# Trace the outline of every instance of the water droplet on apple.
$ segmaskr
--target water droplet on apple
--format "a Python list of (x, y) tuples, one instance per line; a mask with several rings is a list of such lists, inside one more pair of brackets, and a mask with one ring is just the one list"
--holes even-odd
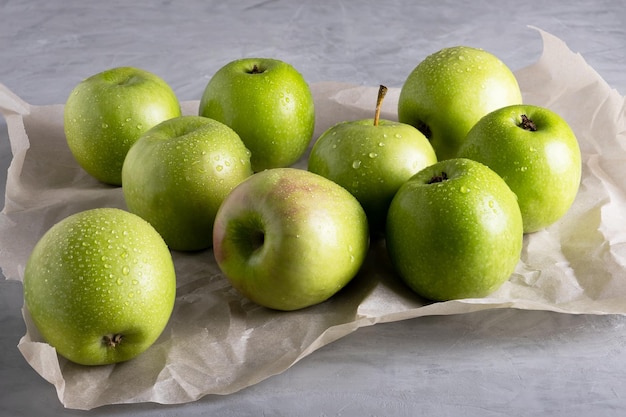
[(352, 164), (352, 166), (354, 169), (358, 169), (361, 165), (361, 161), (359, 160), (354, 160)]
[(103, 129), (105, 129), (109, 127), (110, 126), (106, 123), (102, 123), (102, 125), (101, 125)]
[(221, 172), (223, 170), (223, 166), (221, 165), (217, 165), (215, 168), (217, 172)]
[(370, 152), (368, 156), (373, 159), (374, 157), (375, 159), (378, 155), (378, 154), (374, 152)]
[[(383, 147), (386, 145), (382, 142), (379, 142), (378, 145), (379, 147)], [(386, 138), (386, 135), (385, 136)]]
[(126, 122), (130, 122), (132, 120), (129, 116), (127, 119), (126, 117)]
[(140, 130), (141, 128), (142, 130), (143, 126), (142, 124), (138, 124), (137, 123), (136, 128)]
[(462, 185), (460, 188), (460, 192), (465, 194), (470, 192), (470, 188), (466, 187), (468, 186)]
[(403, 137), (398, 133), (397, 132), (394, 136), (399, 139)]
[(132, 283), (133, 285), (137, 285), (138, 284), (138, 280), (134, 279), (133, 278)]
[(128, 266), (124, 266), (122, 269), (122, 274), (124, 275), (128, 275), (130, 272), (130, 268)]
[(123, 280), (120, 278), (119, 277), (116, 281), (117, 285), (121, 285), (123, 284)]

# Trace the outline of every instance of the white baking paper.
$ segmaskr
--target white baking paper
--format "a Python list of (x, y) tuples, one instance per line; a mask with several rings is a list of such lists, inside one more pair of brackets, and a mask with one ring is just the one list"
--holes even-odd
[[(143, 402), (174, 403), (190, 402), (209, 394), (229, 394), (283, 371), (317, 349), (363, 326), (430, 315), (456, 314), (496, 308), (543, 310), (574, 314), (626, 314), (626, 135), (624, 98), (604, 82), (579, 54), (572, 53), (562, 41), (540, 30), (545, 48), (537, 63), (516, 72), (526, 103), (545, 106), (556, 111), (570, 123), (578, 138), (583, 156), (583, 175), (578, 197), (567, 215), (551, 227), (525, 237), (522, 258), (512, 278), (490, 297), (433, 303), (422, 300), (405, 287), (391, 271), (382, 246), (374, 245), (362, 273), (341, 292), (323, 304), (291, 313), (272, 311), (251, 303), (232, 289), (217, 267), (210, 250), (195, 254), (173, 253), (178, 279), (177, 300), (171, 321), (159, 340), (140, 357), (122, 364), (97, 367), (78, 366), (58, 356), (53, 348), (44, 342), (24, 310), (27, 331), (17, 346), (30, 365), (56, 388), (60, 401), (68, 408), (89, 409), (107, 404)], [(65, 143), (62, 125), (63, 105), (29, 106), (0, 84), (0, 109), (7, 121), (13, 158), (8, 174), (5, 207), (0, 216), (0, 265), (7, 279), (21, 280), (26, 260), (38, 239), (55, 223), (74, 212), (97, 207), (125, 207), (120, 187), (100, 185), (77, 166)], [(317, 108), (316, 137), (336, 122), (372, 116), (378, 86), (365, 87), (328, 82), (311, 85)], [(382, 118), (395, 119), (399, 88), (391, 88), (384, 103)], [(183, 102), (185, 114), (196, 114), (198, 101)], [(305, 168), (305, 158), (296, 165)]]

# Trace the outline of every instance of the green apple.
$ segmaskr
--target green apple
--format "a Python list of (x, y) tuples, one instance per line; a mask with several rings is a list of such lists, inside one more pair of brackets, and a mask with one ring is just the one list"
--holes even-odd
[(64, 110), (64, 129), (69, 148), (79, 165), (89, 174), (102, 182), (113, 185), (121, 185), (121, 169), (127, 151), (142, 133), (164, 120), (181, 115), (179, 101), (170, 87), (163, 79), (147, 71), (132, 67), (116, 67), (94, 75), (82, 81), (73, 89), (66, 102)]
[(341, 122), (328, 129), (318, 138), (311, 151), (308, 161), (308, 169), (341, 185), (354, 195), (364, 208), (370, 223), (370, 230), (377, 233), (384, 230), (388, 206), (400, 186), (413, 175), (425, 167), (437, 162), (434, 150), (423, 134), (411, 125), (388, 120), (380, 120), (380, 107), (387, 87), (381, 86), (374, 118)]
[(547, 108), (531, 105), (512, 105), (494, 111), (485, 116), (471, 129), (459, 151), (459, 156), (472, 159), (484, 163), (500, 175), (517, 195), (524, 223), (524, 231), (528, 233), (543, 229), (560, 219), (570, 208), (578, 192), (582, 172), (581, 154), (576, 136), (566, 121), (558, 114)]
[(172, 257), (164, 241), (151, 225), (139, 217), (123, 210), (111, 208), (97, 208), (76, 213), (55, 224), (43, 235), (34, 248), (26, 264), (23, 281), (25, 305), (41, 335), (62, 356), (76, 363), (86, 365), (102, 365), (130, 360), (148, 349), (159, 337), (169, 320), (174, 304), (176, 292), (176, 279)]
[(357, 274), (366, 256), (369, 244), (368, 222), (365, 213), (355, 197), (336, 183), (309, 171), (287, 167), (270, 169), (254, 174), (235, 188), (224, 201), (216, 216), (213, 247), (215, 259), (224, 274), (241, 294), (259, 305), (278, 310), (295, 310), (323, 302), (340, 290)]
[(440, 50), (428, 56), (414, 68), (403, 84), (398, 101), (398, 121), (410, 124), (422, 131), (431, 142), (439, 160), (443, 160), (453, 158), (467, 133), (480, 118), (493, 110), (509, 105), (522, 103), (522, 95), (514, 74), (500, 59), (485, 50), (463, 46), (457, 46)]
[(171, 249), (185, 251), (206, 249), (212, 245), (213, 223), (219, 206), (232, 189), (251, 174), (250, 153), (236, 133), (230, 128), (222, 123), (205, 117), (189, 115), (169, 119), (157, 125), (141, 136), (128, 152), (122, 171), (122, 187), (125, 200), (129, 210), (150, 222), (161, 235)]
[(245, 58), (228, 63), (217, 71), (206, 86), (199, 105), (199, 114), (225, 123), (236, 131), (252, 154), (251, 161), (253, 170), (257, 172), (270, 168), (290, 166), (300, 158), (306, 150), (314, 132), (315, 114), (313, 98), (308, 85), (300, 73), (292, 66), (282, 61), (268, 58)]
[(480, 298), (490, 294), (501, 286), (511, 275), (520, 259), (523, 240), (523, 227), (521, 213), (515, 195), (500, 176), (485, 165), (469, 159), (456, 158), (439, 162), (424, 169), (403, 184), (392, 201), (388, 213), (386, 243), (390, 259), (401, 278), (420, 296), (437, 301), (465, 298)]

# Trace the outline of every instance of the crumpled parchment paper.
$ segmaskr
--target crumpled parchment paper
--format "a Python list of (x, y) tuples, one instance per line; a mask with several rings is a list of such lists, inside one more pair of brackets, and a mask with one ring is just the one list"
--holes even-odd
[[(55, 350), (44, 342), (24, 309), (27, 331), (17, 346), (26, 360), (44, 378), (55, 386), (60, 400), (67, 408), (89, 409), (107, 404), (143, 402), (174, 403), (190, 402), (209, 394), (229, 394), (286, 370), (303, 357), (363, 326), (430, 315), (456, 314), (496, 308), (543, 310), (574, 314), (626, 314), (626, 113), (624, 97), (611, 89), (580, 55), (574, 53), (559, 39), (540, 30), (545, 48), (538, 62), (516, 72), (526, 103), (549, 107), (567, 120), (577, 135), (583, 155), (583, 173), (579, 193), (573, 207), (561, 221), (544, 230), (525, 237), (522, 258), (511, 279), (490, 297), (431, 303), (417, 297), (394, 276), (380, 246), (375, 244), (362, 272), (345, 289), (325, 303), (296, 312), (276, 312), (254, 305), (234, 291), (220, 272), (210, 250), (195, 254), (173, 253), (178, 277), (177, 301), (170, 323), (158, 341), (140, 357), (122, 364), (98, 367), (82, 367), (57, 356)], [(100, 184), (78, 168), (65, 143), (62, 125), (63, 105), (31, 106), (0, 85), (0, 109), (7, 121), (13, 158), (8, 174), (5, 207), (0, 216), (0, 265), (7, 279), (22, 280), (25, 262), (33, 246), (49, 227), (69, 214), (95, 207), (125, 207), (121, 189)], [(318, 111), (315, 138), (335, 122), (372, 116), (378, 86), (365, 87), (328, 82), (311, 85)], [(391, 88), (383, 106), (382, 118), (395, 119), (399, 88)], [(185, 114), (196, 114), (198, 101), (182, 103)], [(305, 157), (297, 166), (305, 169)]]

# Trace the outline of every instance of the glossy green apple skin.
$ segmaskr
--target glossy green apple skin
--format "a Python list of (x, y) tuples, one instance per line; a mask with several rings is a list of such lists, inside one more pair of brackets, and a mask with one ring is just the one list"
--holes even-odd
[(124, 197), (129, 210), (147, 220), (161, 235), (171, 249), (182, 251), (202, 250), (212, 246), (213, 223), (219, 206), (233, 188), (253, 173), (250, 162), (250, 153), (236, 133), (230, 128), (222, 123), (205, 117), (189, 115), (167, 120), (154, 127), (139, 138), (129, 151), (123, 166), (122, 175)]
[[(173, 262), (167, 246), (155, 230), (144, 220), (126, 211), (110, 208), (98, 208), (77, 213), (58, 222), (43, 235), (29, 257), (24, 274), (24, 290), (25, 304), (37, 328), (43, 337), (62, 356), (76, 363), (86, 365), (101, 365), (127, 361), (142, 353), (154, 343), (165, 328), (173, 309), (176, 291), (176, 280)], [(106, 346), (103, 337), (122, 334), (121, 342), (115, 347)]]
[(152, 73), (133, 67), (116, 67), (94, 75), (82, 81), (73, 89), (66, 102), (64, 109), (64, 128), (68, 146), (80, 166), (92, 176), (102, 182), (113, 185), (121, 185), (121, 172), (124, 159), (131, 146), (145, 131), (164, 120), (181, 115), (179, 102), (174, 92), (164, 80)]
[(356, 199), (346, 190), (330, 180), (305, 170), (290, 168), (276, 168), (254, 174), (232, 191), (218, 211), (214, 229), (214, 252), (217, 263), (234, 288), (255, 303), (269, 308), (288, 311), (300, 309), (325, 301), (346, 285), (358, 272), (366, 256), (369, 244), (368, 224), (365, 213)]
[[(439, 162), (419, 172), (404, 184), (393, 199), (388, 213), (387, 232), (387, 248), (392, 262), (401, 278), (420, 296), (437, 301), (466, 298), (477, 298), (487, 296), (500, 287), (511, 275), (519, 261), (523, 242), (523, 229), (521, 213), (514, 194), (499, 176), (485, 165), (466, 159), (452, 159)], [(448, 179), (438, 182), (428, 183), (445, 172)]]
[[(282, 61), (268, 58), (245, 58), (228, 63), (217, 71), (206, 86), (199, 105), (199, 114), (222, 122), (234, 129), (240, 136), (252, 154), (251, 162), (254, 171), (258, 172), (265, 169), (290, 166), (303, 155), (312, 138), (315, 121), (315, 112), (313, 98), (308, 85), (300, 73), (291, 65)], [(252, 71), (256, 65), (259, 72)]]
[[(568, 124), (562, 117), (551, 110), (543, 107), (530, 105), (515, 105), (496, 110), (483, 117), (469, 132), (464, 144), (459, 151), (459, 156), (476, 160), (485, 164), (499, 174), (517, 195), (524, 222), (525, 233), (535, 232), (549, 226), (558, 220), (568, 211), (575, 199), (579, 188), (582, 169), (581, 154), (576, 136)], [(525, 129), (522, 124), (522, 114), (534, 123), (536, 130)]]
[(479, 49), (462, 46), (457, 46), (440, 50), (426, 57), (409, 75), (402, 86), (398, 103), (398, 121), (413, 125), (425, 133), (431, 142), (439, 161), (454, 158), (467, 133), (480, 118), (492, 111), (504, 106), (522, 103), (521, 91), (514, 75), (504, 63), (489, 52)]
[(308, 161), (308, 170), (323, 176), (344, 187), (356, 197), (363, 207), (369, 219), (371, 231), (383, 232), (388, 208), (393, 197), (401, 185), (413, 175), (422, 169), (437, 162), (434, 150), (424, 135), (411, 125), (380, 119), (378, 125), (374, 125), (373, 119), (362, 120), (342, 122), (331, 127), (320, 136), (312, 148)]

